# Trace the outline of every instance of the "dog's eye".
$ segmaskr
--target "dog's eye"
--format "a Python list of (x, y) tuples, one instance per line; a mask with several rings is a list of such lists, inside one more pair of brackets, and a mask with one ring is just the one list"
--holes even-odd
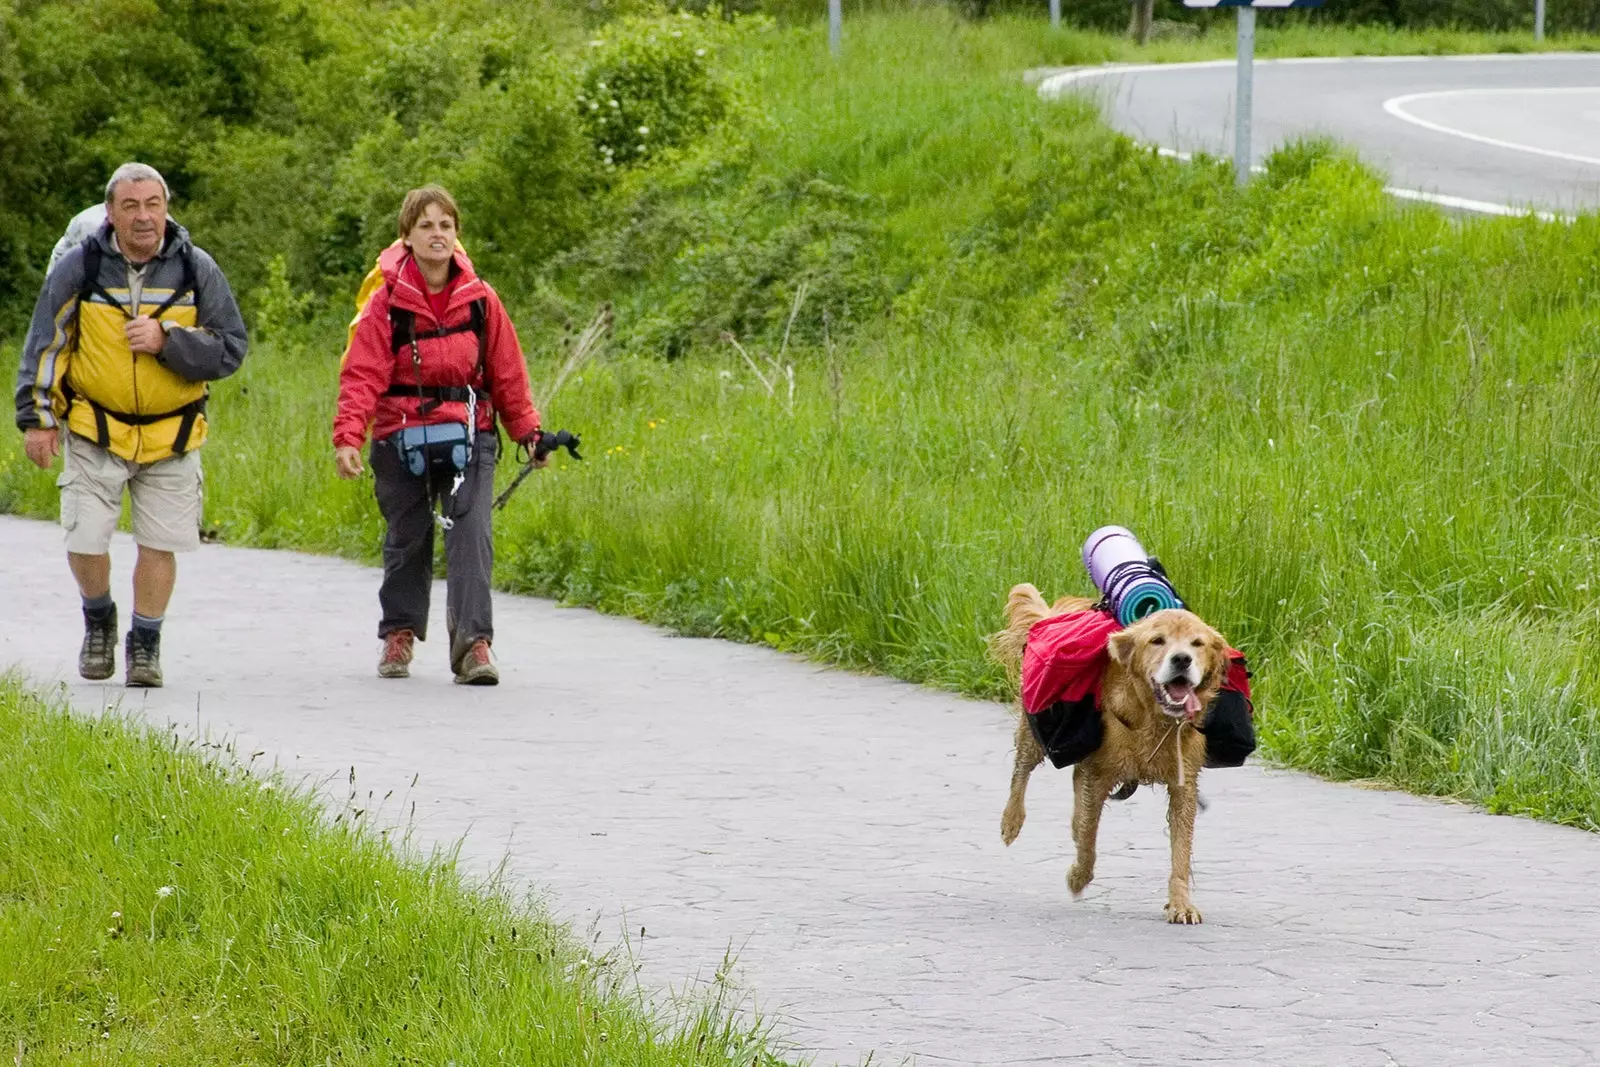
[(1151, 644), (1157, 646), (1164, 645), (1166, 641), (1165, 637), (1158, 635), (1151, 639)]
[(1203, 647), (1204, 643), (1202, 639), (1197, 638), (1193, 639), (1191, 643), (1192, 647), (1198, 648)]

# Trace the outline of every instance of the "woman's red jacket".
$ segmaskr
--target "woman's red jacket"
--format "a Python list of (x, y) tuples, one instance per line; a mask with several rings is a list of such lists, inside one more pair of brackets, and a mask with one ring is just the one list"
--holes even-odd
[[(370, 426), (373, 438), (381, 439), (408, 425), (467, 422), (467, 403), (455, 401), (440, 402), (424, 413), (425, 402), (414, 395), (386, 395), (394, 385), (401, 392), (417, 384), (410, 343), (392, 346), (391, 306), (411, 312), (417, 334), (471, 324), (473, 301), (485, 301), (485, 350), (482, 357), (487, 372), (489, 400), (478, 400), (477, 430), (490, 431), (497, 412), (512, 440), (522, 441), (538, 429), (541, 421), (533, 403), (529, 378), (516, 332), (497, 294), (475, 272), (469, 259), (458, 247), (455, 253), (454, 286), (441, 322), (435, 315), (424, 292), (412, 281), (418, 274), (403, 269), (411, 253), (398, 241), (378, 257), (385, 284), (377, 288), (359, 316), (342, 363), (333, 438), (334, 446), (362, 447)], [(422, 386), (469, 386), (483, 390), (478, 337), (470, 328), (438, 337), (418, 339)]]

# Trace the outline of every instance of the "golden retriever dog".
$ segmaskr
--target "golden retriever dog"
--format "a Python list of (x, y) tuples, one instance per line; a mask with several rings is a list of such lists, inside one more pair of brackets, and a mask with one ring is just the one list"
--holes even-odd
[[(1098, 828), (1104, 804), (1118, 786), (1161, 783), (1167, 787), (1171, 864), (1164, 915), (1169, 923), (1198, 924), (1203, 918), (1191, 899), (1191, 851), (1198, 800), (1197, 778), (1206, 756), (1206, 740), (1200, 729), (1223, 681), (1228, 663), (1228, 646), (1220, 634), (1188, 610), (1170, 609), (1153, 613), (1108, 638), (1109, 663), (1102, 680), (1100, 708), (1105, 734), (1100, 747), (1073, 767), (1074, 807), (1072, 830), (1077, 856), (1066, 877), (1075, 899), (1094, 877)], [(1019, 584), (1009, 592), (1006, 628), (991, 640), (993, 656), (1018, 678), (1029, 629), (1041, 619), (1093, 607), (1092, 600), (1067, 596), (1048, 606), (1032, 584)], [(1015, 736), (1015, 763), (1001, 825), (1002, 840), (1009, 846), (1025, 821), (1025, 792), (1030, 775), (1046, 756), (1021, 709)]]

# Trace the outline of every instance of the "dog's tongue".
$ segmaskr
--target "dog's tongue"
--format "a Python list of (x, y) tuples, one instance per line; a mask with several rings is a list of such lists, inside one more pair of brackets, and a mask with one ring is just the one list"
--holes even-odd
[(1181, 701), (1185, 710), (1186, 718), (1193, 719), (1200, 711), (1200, 704), (1194, 688), (1185, 682), (1178, 681), (1169, 684), (1168, 691), (1169, 695)]

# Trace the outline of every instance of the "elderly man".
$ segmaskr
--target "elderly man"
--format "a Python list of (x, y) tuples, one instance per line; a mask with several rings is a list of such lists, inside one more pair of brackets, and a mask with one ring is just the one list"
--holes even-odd
[(128, 686), (161, 686), (160, 629), (176, 577), (176, 553), (199, 545), (202, 480), (199, 449), (207, 438), (206, 383), (233, 374), (248, 348), (246, 333), (234, 296), (220, 269), (167, 214), (169, 192), (162, 176), (149, 166), (129, 162), (116, 170), (105, 188), (106, 222), (54, 264), (41, 291), (26, 338), (16, 388), (16, 424), (24, 432), (26, 456), (43, 470), (62, 452), (61, 509), (69, 566), (82, 596), (86, 631), (79, 659), (79, 673), (88, 680), (108, 679), (114, 672), (118, 612), (111, 594), (109, 546), (125, 490), (131, 499), (133, 533), (139, 549), (133, 575), (133, 616), (125, 647)]

